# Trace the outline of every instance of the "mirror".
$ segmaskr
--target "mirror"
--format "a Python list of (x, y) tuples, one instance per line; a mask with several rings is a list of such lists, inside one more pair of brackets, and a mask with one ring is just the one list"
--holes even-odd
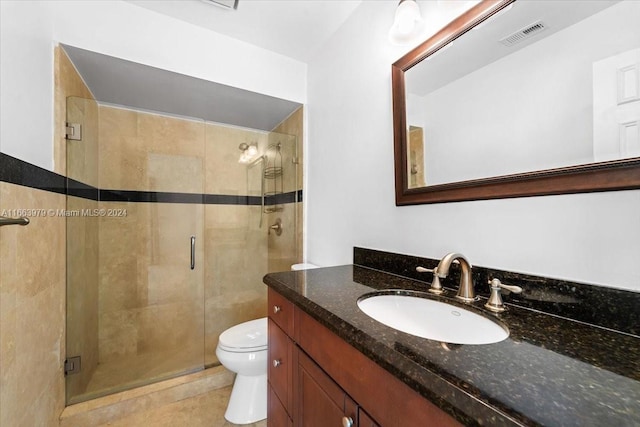
[(392, 65), (392, 75), (397, 205), (628, 189), (640, 188), (640, 24), (640, 2), (634, 0), (612, 1), (584, 0), (553, 1), (537, 0), (482, 1)]

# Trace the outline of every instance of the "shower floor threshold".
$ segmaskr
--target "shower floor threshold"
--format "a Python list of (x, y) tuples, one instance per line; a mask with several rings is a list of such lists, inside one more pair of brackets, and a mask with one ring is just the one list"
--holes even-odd
[(135, 413), (150, 410), (214, 390), (232, 385), (235, 375), (221, 366), (217, 366), (207, 369), (147, 385), (67, 406), (62, 413), (60, 419), (60, 427), (82, 426), (96, 426), (108, 423)]

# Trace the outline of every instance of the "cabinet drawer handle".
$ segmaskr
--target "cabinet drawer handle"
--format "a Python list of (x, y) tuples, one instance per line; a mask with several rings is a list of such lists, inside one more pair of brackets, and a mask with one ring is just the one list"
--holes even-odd
[(275, 305), (274, 304), (273, 309), (274, 314), (276, 314), (280, 312), (281, 311), (281, 307), (277, 305)]
[(274, 359), (272, 363), (274, 368), (276, 368), (280, 366), (281, 364), (281, 360), (277, 359)]
[(345, 427), (352, 427), (353, 425), (353, 419), (350, 417), (344, 416), (342, 419), (342, 426)]

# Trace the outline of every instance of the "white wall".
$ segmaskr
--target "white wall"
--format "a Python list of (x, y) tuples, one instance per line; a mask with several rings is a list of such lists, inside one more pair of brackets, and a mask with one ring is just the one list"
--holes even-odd
[(0, 1), (0, 151), (48, 169), (52, 169), (53, 163), (53, 50), (51, 38), (53, 23), (51, 3), (26, 1)]
[[(594, 101), (592, 69), (595, 62), (637, 46), (640, 39), (640, 2), (622, 2), (595, 15), (498, 60), (424, 96), (422, 110), (425, 115), (419, 123), (425, 123), (425, 134), (428, 139), (426, 160), (427, 183), (436, 184), (588, 163), (594, 161), (593, 112)], [(625, 28), (624, 32), (615, 35), (615, 43), (601, 36), (617, 28)], [(611, 114), (603, 114), (611, 129), (618, 132), (618, 126)], [(615, 101), (616, 89), (615, 67), (611, 78), (612, 94)], [(457, 55), (455, 46), (441, 55)], [(617, 149), (606, 161), (621, 156)], [(613, 145), (618, 146), (618, 139), (614, 133)]]
[(307, 216), (307, 260), (322, 265), (348, 264), (352, 262), (352, 246), (359, 246), (438, 259), (451, 250), (462, 252), (477, 265), (622, 288), (640, 290), (640, 271), (637, 266), (640, 255), (640, 191), (630, 191), (396, 207), (394, 202), (393, 141), (390, 65), (407, 50), (389, 46), (386, 36), (396, 3), (376, 1), (363, 3), (308, 67), (309, 154), (308, 184), (306, 188)]
[(0, 149), (5, 153), (48, 169), (53, 169), (53, 135), (53, 48), (58, 42), (160, 68), (301, 103), (306, 102), (306, 64), (238, 40), (233, 39), (119, 0), (101, 1), (15, 1), (1, 0), (0, 4), (2, 49), (0, 76), (0, 91), (2, 99)]

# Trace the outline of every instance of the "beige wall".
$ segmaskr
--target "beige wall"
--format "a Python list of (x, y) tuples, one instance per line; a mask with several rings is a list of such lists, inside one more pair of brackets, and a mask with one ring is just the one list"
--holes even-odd
[[(65, 218), (48, 216), (44, 217), (31, 217), (31, 223), (26, 226), (5, 226), (0, 228), (0, 405), (0, 425), (9, 427), (58, 426), (58, 418), (64, 407), (64, 382), (63, 363), (65, 356), (64, 332), (65, 326)], [(0, 211), (7, 209), (65, 209), (65, 196), (58, 194), (0, 182)]]
[(54, 171), (59, 174), (66, 175), (67, 171), (66, 162), (67, 157), (66, 152), (65, 126), (67, 110), (66, 105), (66, 101), (68, 97), (78, 97), (88, 99), (95, 99), (88, 88), (84, 83), (77, 71), (62, 48), (58, 46), (54, 48), (54, 139), (53, 143), (54, 155)]
[[(73, 402), (73, 397), (81, 393), (87, 386), (98, 364), (98, 238), (98, 217), (79, 216), (66, 218), (66, 270), (67, 274), (66, 293), (66, 357), (81, 356), (82, 372), (66, 377), (66, 396), (67, 402)], [(67, 197), (66, 207), (68, 211), (81, 211), (85, 209), (92, 210), (98, 207), (97, 201), (73, 197)]]
[[(81, 356), (82, 369), (79, 373), (68, 376), (66, 380), (66, 398), (68, 403), (73, 401), (72, 397), (84, 390), (89, 382), (98, 364), (98, 237), (99, 218), (88, 216), (67, 217), (66, 224), (67, 248), (67, 308), (66, 351), (67, 357)], [(98, 187), (98, 106), (96, 100), (69, 96), (66, 100), (66, 121), (81, 124), (81, 140), (62, 140), (65, 144), (60, 151), (66, 153), (66, 176), (86, 184)], [(99, 207), (97, 201), (74, 197), (67, 197), (67, 211), (93, 210)], [(57, 72), (70, 74), (67, 79), (77, 87), (81, 82), (74, 68), (68, 66)], [(61, 58), (68, 62), (63, 51), (59, 50)]]
[[(68, 306), (67, 352), (62, 355), (82, 355), (83, 369), (81, 374), (68, 377), (67, 395), (70, 402), (100, 393), (101, 388), (134, 383), (197, 366), (218, 364), (215, 352), (218, 335), (227, 328), (241, 322), (266, 315), (266, 291), (261, 278), (268, 271), (286, 269), (301, 258), (301, 233), (294, 233), (301, 219), (301, 204), (286, 204), (282, 212), (261, 215), (259, 206), (99, 202), (69, 196), (67, 203), (68, 210), (101, 208), (126, 210), (126, 215), (119, 217), (75, 217), (67, 220)], [(295, 134), (294, 138), (245, 129), (97, 105), (62, 49), (55, 51), (56, 69), (56, 133), (54, 144), (57, 171), (86, 184), (105, 189), (243, 195), (260, 195), (260, 169), (238, 163), (240, 143), (256, 143), (262, 153), (278, 138), (285, 138), (284, 159), (294, 172), (293, 157), (301, 159), (302, 109), (278, 126), (277, 132)], [(64, 139), (64, 122), (68, 120), (83, 124), (83, 141), (71, 142)], [(267, 227), (276, 215), (282, 218), (286, 226), (282, 239), (267, 238)], [(197, 236), (197, 267), (195, 272), (188, 269), (188, 242), (191, 235)], [(284, 192), (300, 189), (302, 170), (284, 175)], [(96, 372), (97, 363), (118, 366), (118, 375)], [(154, 355), (154, 366), (163, 365), (151, 373), (148, 363), (132, 361)], [(160, 364), (157, 354), (164, 354)], [(204, 335), (205, 349), (200, 345)]]
[(203, 181), (204, 139), (205, 127), (203, 121), (189, 120), (100, 105), (99, 155), (100, 159), (99, 178), (99, 186), (103, 189), (176, 192), (203, 193)]
[[(66, 218), (66, 236), (67, 244), (66, 269), (67, 275), (66, 292), (67, 296), (66, 313), (67, 323), (65, 344), (67, 357), (82, 356), (82, 372), (67, 377), (65, 390), (67, 401), (85, 389), (97, 367), (98, 357), (98, 217), (80, 216)], [(62, 48), (56, 46), (54, 55), (55, 63), (55, 123), (54, 146), (55, 168), (56, 172), (86, 184), (97, 187), (98, 183), (98, 105), (71, 62)], [(66, 205), (68, 211), (87, 209), (92, 210), (98, 207), (97, 201), (73, 197), (68, 197)], [(77, 123), (82, 126), (82, 140), (65, 140), (65, 122)]]
[[(65, 403), (64, 357), (82, 354), (83, 374), (71, 376), (66, 388), (68, 396), (96, 392), (96, 385), (88, 385), (92, 379), (104, 384), (115, 378), (121, 385), (132, 379), (126, 375), (104, 375), (95, 371), (98, 363), (117, 359), (123, 373), (131, 360), (116, 356), (174, 352), (173, 357), (157, 357), (150, 363), (137, 365), (147, 378), (160, 377), (172, 369), (171, 363), (181, 358), (174, 353), (205, 337), (205, 350), (191, 350), (180, 361), (182, 367), (196, 359), (209, 365), (217, 363), (215, 348), (219, 333), (237, 323), (266, 315), (266, 289), (261, 278), (268, 269), (266, 229), (266, 214), (261, 227), (259, 206), (99, 202), (4, 183), (0, 183), (0, 209), (127, 209), (127, 217), (58, 217), (34, 218), (28, 227), (3, 227), (0, 231), (0, 378), (0, 426), (56, 426)], [(263, 151), (270, 140), (267, 133), (98, 106), (63, 50), (55, 48), (55, 131), (53, 144), (56, 172), (93, 186), (108, 189), (258, 195), (260, 178), (256, 171), (238, 163), (240, 142), (256, 142)], [(301, 160), (301, 109), (279, 127), (279, 132), (298, 135), (298, 156)], [(66, 118), (83, 123), (83, 143), (69, 142), (64, 138)], [(188, 261), (188, 236), (196, 234), (199, 272), (183, 271)], [(302, 220), (299, 208), (282, 218), (291, 223)], [(187, 218), (186, 227), (176, 226), (175, 218)], [(301, 167), (291, 190), (301, 183)], [(67, 318), (73, 327), (65, 328)], [(192, 324), (183, 320), (193, 316)]]
[[(192, 205), (101, 202), (101, 207), (127, 209), (127, 218), (102, 218), (100, 227), (100, 363), (116, 363), (124, 357), (137, 357), (156, 352), (165, 352), (167, 372), (174, 371), (189, 358), (182, 351), (194, 343), (190, 353), (202, 361), (202, 335), (205, 341), (204, 364), (211, 365), (218, 363), (215, 351), (219, 334), (230, 326), (266, 315), (266, 289), (261, 278), (267, 271), (266, 215), (264, 224), (260, 228), (260, 207), (241, 205)], [(107, 189), (241, 195), (260, 194), (258, 169), (237, 162), (241, 153), (238, 147), (241, 143), (257, 143), (259, 150), (264, 151), (269, 141), (268, 133), (253, 130), (100, 106), (100, 187)], [(187, 260), (180, 259), (188, 253), (188, 237), (197, 235), (198, 253), (203, 259), (197, 262), (197, 269), (203, 276), (198, 285), (189, 282), (191, 276), (184, 277)], [(185, 290), (185, 286), (198, 286), (204, 297)], [(204, 321), (204, 333), (195, 318), (189, 317), (200, 312)], [(130, 380), (141, 379), (145, 372), (131, 372)], [(146, 298), (150, 294), (162, 296), (160, 300)], [(166, 253), (167, 257), (154, 258), (159, 252)], [(186, 223), (191, 229), (183, 229)], [(204, 303), (204, 309), (196, 305)]]
[[(98, 206), (108, 214), (99, 219), (99, 368), (86, 390), (85, 398), (171, 376), (183, 371), (197, 369), (203, 365), (202, 338), (204, 334), (203, 237), (204, 207), (200, 204), (121, 202), (102, 202)], [(105, 189), (193, 193), (202, 194), (204, 187), (204, 121), (187, 120), (100, 105), (99, 136), (99, 187)], [(190, 270), (190, 236), (196, 236), (196, 270)]]
[(297, 151), (298, 163), (296, 181), (297, 189), (302, 189), (304, 171), (303, 158), (303, 142), (304, 134), (303, 127), (304, 107), (301, 106), (272, 130), (272, 132), (295, 136), (297, 144), (296, 151)]
[(106, 216), (100, 218), (99, 309), (99, 361), (101, 365), (86, 391), (90, 396), (146, 383), (157, 378), (165, 378), (180, 372), (200, 368), (203, 363), (202, 339), (204, 332), (204, 317), (202, 275), (204, 241), (196, 240), (196, 270), (190, 270), (189, 238), (193, 235), (200, 237), (203, 233), (203, 206), (197, 204), (100, 202), (100, 209), (122, 212), (123, 216)]
[[(90, 288), (93, 279), (88, 275), (97, 259), (94, 245), (97, 229), (84, 220), (75, 228), (67, 230), (65, 217), (49, 215), (45, 218), (31, 216), (31, 223), (25, 227), (3, 227), (0, 231), (0, 292), (1, 296), (0, 313), (0, 372), (2, 384), (0, 388), (0, 426), (56, 426), (65, 403), (65, 383), (63, 365), (66, 354), (65, 332), (66, 252), (65, 242), (68, 238), (76, 245), (70, 248), (75, 260), (87, 268), (77, 270), (71, 281), (77, 280)], [(54, 57), (55, 101), (54, 109), (55, 131), (53, 144), (56, 173), (67, 174), (67, 145), (64, 136), (67, 97), (75, 96), (93, 98), (61, 48), (55, 48)], [(0, 209), (48, 209), (61, 210), (66, 208), (65, 195), (58, 194), (6, 183), (0, 183)], [(83, 308), (73, 320), (83, 325), (84, 344), (97, 351), (97, 327), (89, 300), (97, 301), (89, 291), (82, 302), (76, 300)], [(73, 169), (80, 173), (75, 177), (90, 184), (96, 181), (96, 167), (85, 161), (93, 157), (90, 145), (85, 145), (81, 161)], [(87, 379), (92, 372), (91, 349), (84, 352), (87, 357), (83, 374)], [(90, 206), (92, 202), (83, 201), (74, 205), (72, 201), (69, 208)], [(86, 107), (90, 109), (96, 106), (89, 103)], [(78, 113), (85, 105), (79, 105)], [(90, 130), (86, 136), (91, 139)]]
[[(267, 271), (267, 250), (265, 224), (260, 227), (260, 207), (241, 205), (205, 205), (205, 212), (205, 332), (205, 364), (209, 366), (218, 363), (215, 351), (220, 333), (238, 323), (266, 316), (266, 288), (262, 282), (262, 277)], [(252, 130), (207, 123), (205, 147), (206, 155), (206, 194), (260, 195), (260, 166), (250, 168), (238, 162), (241, 152), (237, 147), (242, 143), (256, 143), (261, 154), (268, 143), (267, 133)]]
[[(268, 236), (269, 272), (289, 270), (291, 265), (303, 261), (303, 246), (302, 242), (303, 230), (303, 202), (282, 205), (282, 212), (269, 213), (267, 220), (268, 224), (274, 224), (277, 218), (281, 218), (283, 225), (283, 232), (279, 237), (272, 233)], [(284, 165), (283, 179), (285, 193), (302, 189), (303, 173), (303, 107), (301, 107), (273, 129), (274, 134), (270, 135), (273, 143), (279, 140), (287, 143), (283, 145)], [(295, 157), (296, 164), (292, 163)]]
[(409, 133), (409, 152), (407, 168), (410, 172), (409, 184), (409, 188), (414, 188), (426, 186), (424, 169), (425, 171), (424, 150), (424, 136), (423, 128), (414, 126), (410, 126)]

